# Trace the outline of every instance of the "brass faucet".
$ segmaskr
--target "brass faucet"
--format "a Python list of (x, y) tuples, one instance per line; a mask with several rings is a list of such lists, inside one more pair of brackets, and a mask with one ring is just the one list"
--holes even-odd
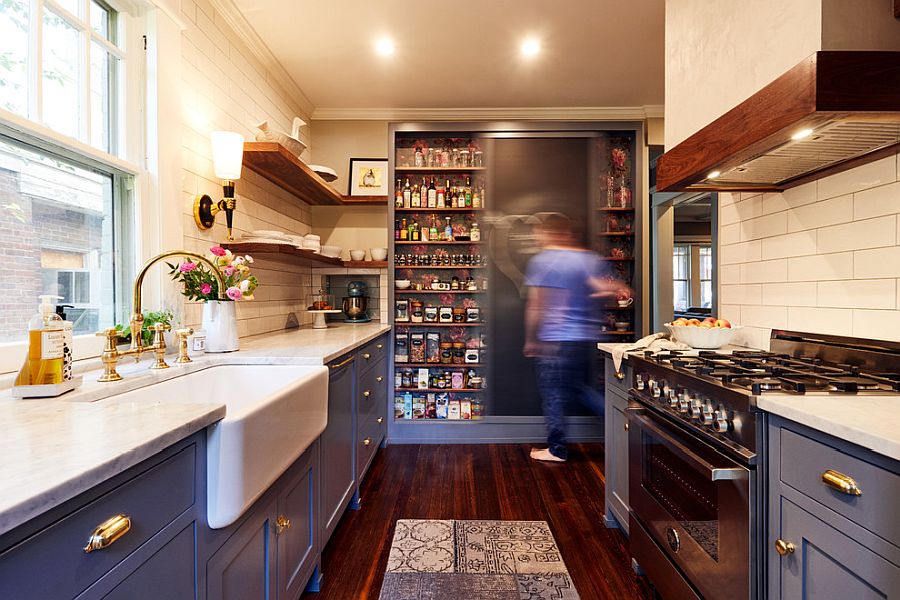
[[(133, 311), (130, 319), (131, 343), (129, 350), (117, 350), (118, 330), (112, 327), (96, 334), (106, 340), (101, 356), (104, 371), (98, 379), (99, 382), (110, 382), (122, 380), (122, 376), (117, 372), (116, 368), (119, 358), (133, 354), (138, 361), (144, 352), (154, 352), (155, 359), (151, 369), (165, 369), (170, 367), (165, 361), (166, 345), (163, 334), (171, 328), (164, 324), (155, 324), (152, 329), (154, 333), (153, 343), (146, 347), (143, 342), (142, 287), (143, 281), (150, 267), (162, 260), (173, 257), (185, 257), (208, 265), (218, 285), (219, 299), (225, 299), (225, 284), (223, 276), (216, 265), (208, 259), (196, 253), (180, 250), (174, 250), (157, 255), (146, 262), (136, 276), (133, 288)], [(176, 363), (190, 362), (187, 352), (187, 342), (179, 344), (179, 356)], [(187, 330), (178, 330), (179, 338), (186, 339), (189, 334)]]

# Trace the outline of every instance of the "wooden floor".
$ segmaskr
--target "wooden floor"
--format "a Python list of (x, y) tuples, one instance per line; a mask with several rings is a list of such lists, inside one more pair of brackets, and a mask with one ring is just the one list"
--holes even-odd
[(395, 445), (381, 450), (363, 484), (361, 511), (347, 511), (324, 552), (322, 567), (324, 579), (321, 593), (304, 595), (304, 600), (378, 599), (396, 520), (406, 518), (458, 519), (547, 520), (582, 600), (647, 599), (654, 597), (645, 580), (632, 574), (626, 539), (620, 531), (603, 527), (604, 501), (603, 446), (599, 444), (573, 445), (566, 464), (537, 463), (529, 458), (530, 445)]

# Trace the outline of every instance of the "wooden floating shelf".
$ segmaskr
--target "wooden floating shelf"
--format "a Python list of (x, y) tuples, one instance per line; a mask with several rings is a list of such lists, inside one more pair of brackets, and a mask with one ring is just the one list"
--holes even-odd
[(441, 393), (445, 392), (454, 393), (473, 393), (486, 392), (487, 388), (394, 388), (394, 393), (402, 393), (409, 392), (413, 393), (417, 392), (424, 393)]
[(488, 268), (484, 265), (474, 266), (465, 266), (455, 265), (446, 266), (442, 265), (438, 266), (423, 266), (419, 265), (415, 266), (399, 265), (395, 265), (395, 270), (408, 269), (458, 269), (462, 270), (473, 269), (477, 269)]
[(634, 208), (610, 207), (601, 207), (596, 210), (603, 212), (633, 212)]
[(376, 268), (378, 269), (387, 268), (389, 265), (388, 261), (343, 261), (344, 266), (348, 268)]
[(395, 295), (401, 295), (406, 293), (413, 294), (482, 294), (487, 292), (484, 290), (476, 290), (472, 291), (466, 290), (423, 290), (401, 289), (395, 288)]
[(597, 234), (602, 237), (630, 237), (635, 235), (634, 232), (601, 232)]
[(600, 257), (601, 260), (608, 261), (613, 261), (630, 262), (634, 260), (634, 258), (632, 257), (619, 258), (607, 257)]
[(399, 327), (482, 327), (486, 325), (485, 323), (425, 323), (399, 322), (395, 321), (395, 325)]
[(312, 205), (333, 205), (338, 206), (344, 204), (344, 196), (335, 190), (296, 156), (278, 143), (272, 142), (244, 142), (243, 165), (292, 194), (302, 201)]
[(400, 172), (419, 172), (426, 173), (430, 172), (439, 173), (451, 173), (458, 172), (462, 173), (471, 172), (477, 172), (486, 170), (486, 167), (423, 167), (407, 166), (403, 167), (399, 166), (395, 166), (395, 171)]
[(478, 245), (483, 242), (478, 241), (473, 242), (471, 241), (442, 241), (430, 242), (414, 241), (394, 241), (395, 245), (432, 245), (436, 246), (447, 245)]
[(486, 210), (482, 207), (476, 208), (475, 207), (453, 208), (447, 207), (441, 208), (431, 207), (433, 208), (420, 207), (410, 208), (406, 207), (400, 208), (395, 208), (395, 212), (406, 212), (415, 213), (430, 212), (439, 213), (443, 212), (450, 213), (457, 213), (479, 211)]
[(388, 201), (388, 195), (366, 196), (353, 196), (343, 195), (343, 204), (351, 206), (356, 205), (387, 205)]
[(414, 363), (395, 363), (395, 369), (406, 368), (477, 368), (486, 367), (485, 363)]
[(299, 249), (291, 245), (283, 244), (244, 242), (221, 243), (222, 247), (238, 254), (251, 254), (255, 258), (259, 258), (306, 266), (321, 267), (325, 266), (334, 267), (344, 267), (344, 261), (338, 258), (327, 257), (306, 249)]

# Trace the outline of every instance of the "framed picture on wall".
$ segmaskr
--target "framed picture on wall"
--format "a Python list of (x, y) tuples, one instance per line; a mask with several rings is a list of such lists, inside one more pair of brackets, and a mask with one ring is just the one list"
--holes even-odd
[(350, 158), (348, 196), (386, 196), (388, 192), (388, 160), (384, 158)]

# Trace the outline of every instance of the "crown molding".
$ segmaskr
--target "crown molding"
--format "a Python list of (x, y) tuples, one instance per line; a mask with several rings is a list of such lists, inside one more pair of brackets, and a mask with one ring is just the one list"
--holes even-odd
[(643, 120), (649, 118), (660, 118), (664, 116), (663, 105), (645, 105), (630, 107), (516, 107), (494, 108), (316, 108), (312, 114), (312, 120), (367, 120), (390, 121), (462, 121), (485, 120), (531, 120), (602, 121)]
[(305, 117), (310, 117), (314, 111), (313, 104), (248, 21), (232, 0), (210, 0), (213, 7), (221, 14), (225, 21), (241, 41), (245, 43), (251, 52), (262, 64), (267, 70), (276, 76), (280, 84), (286, 88), (286, 92), (298, 103)]

